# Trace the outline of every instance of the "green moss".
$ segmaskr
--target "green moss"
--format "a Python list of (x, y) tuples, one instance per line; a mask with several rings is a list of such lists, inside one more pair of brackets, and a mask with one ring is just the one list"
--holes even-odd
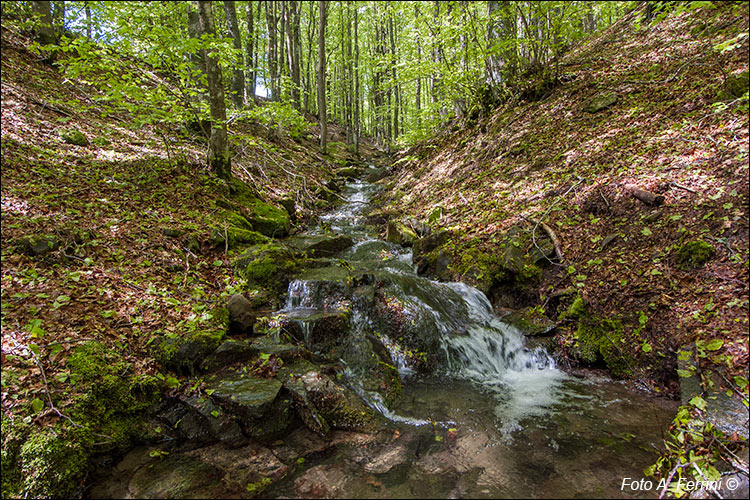
[(633, 374), (623, 349), (623, 340), (624, 330), (621, 320), (613, 318), (599, 318), (590, 313), (585, 303), (581, 297), (577, 296), (563, 317), (567, 316), (578, 319), (578, 325), (575, 335), (576, 342), (574, 353), (580, 360), (589, 363), (603, 362), (614, 376), (623, 377)]
[(259, 245), (250, 248), (233, 262), (233, 266), (238, 273), (247, 280), (250, 285), (265, 287), (272, 289), (286, 288), (285, 279), (300, 267), (300, 262), (287, 247), (274, 243)]
[(715, 249), (709, 244), (702, 240), (698, 240), (687, 243), (678, 249), (676, 259), (679, 267), (684, 270), (694, 269), (702, 266), (714, 257), (715, 253)]
[(523, 284), (529, 285), (538, 283), (541, 279), (542, 275), (542, 271), (540, 267), (532, 264), (527, 264), (522, 267), (521, 272), (517, 275), (516, 279), (518, 283)]
[(63, 141), (70, 144), (81, 146), (86, 146), (89, 144), (88, 140), (84, 134), (78, 130), (74, 128), (64, 128), (59, 130), (59, 134)]
[(3, 497), (23, 496), (72, 498), (80, 496), (82, 484), (90, 467), (90, 458), (94, 452), (103, 453), (123, 450), (143, 435), (145, 412), (157, 401), (162, 389), (161, 381), (151, 376), (127, 376), (130, 365), (121, 360), (118, 355), (97, 342), (90, 342), (76, 348), (67, 363), (70, 373), (70, 383), (76, 390), (75, 403), (63, 411), (78, 425), (73, 427), (66, 419), (54, 426), (41, 428), (3, 417)]
[(71, 498), (80, 496), (82, 482), (86, 475), (89, 463), (89, 453), (87, 449), (87, 443), (81, 442), (79, 432), (68, 431), (62, 434), (54, 434), (49, 428), (31, 433), (19, 450), (18, 457), (19, 470), (23, 479), (22, 488), (24, 496), (39, 497), (51, 497)]

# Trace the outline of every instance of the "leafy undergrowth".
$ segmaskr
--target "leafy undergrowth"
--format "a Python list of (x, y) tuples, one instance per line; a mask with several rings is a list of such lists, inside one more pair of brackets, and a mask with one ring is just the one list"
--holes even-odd
[[(636, 22), (643, 12), (634, 12), (565, 57), (563, 80), (542, 101), (509, 103), (484, 116), (471, 116), (449, 125), (433, 139), (404, 151), (397, 164), (387, 210), (414, 214), (426, 221), (438, 206), (444, 209), (437, 226), (452, 229), (457, 254), (477, 246), (492, 254), (499, 235), (512, 226), (535, 227), (522, 216), (546, 222), (561, 240), (565, 263), (548, 268), (538, 292), (538, 305), (555, 293), (573, 286), (590, 313), (602, 318), (622, 318), (624, 333), (619, 347), (633, 362), (631, 376), (649, 382), (654, 389), (676, 393), (676, 354), (679, 347), (699, 339), (723, 341), (714, 358), (734, 375), (746, 375), (748, 356), (748, 138), (747, 93), (727, 97), (736, 76), (748, 73), (748, 14), (735, 4), (674, 15), (652, 25)], [(708, 263), (685, 264), (678, 254), (683, 245), (698, 241), (711, 247)], [(663, 196), (663, 206), (650, 207), (627, 193), (628, 183)], [(615, 94), (617, 102), (594, 114), (582, 110), (593, 98)], [(572, 346), (577, 341), (575, 325), (562, 321), (558, 338), (562, 345)], [(546, 310), (554, 318), (560, 311)]]
[[(2, 23), (2, 333), (3, 497), (20, 494), (65, 496), (79, 494), (90, 452), (116, 449), (141, 432), (136, 417), (161, 390), (179, 387), (179, 380), (166, 372), (151, 355), (150, 347), (160, 339), (214, 328), (216, 307), (225, 305), (225, 297), (244, 286), (228, 266), (234, 251), (215, 241), (216, 230), (221, 227), (231, 186), (217, 179), (205, 166), (206, 144), (197, 134), (171, 126), (136, 126), (126, 114), (104, 114), (105, 95), (82, 83), (63, 79), (56, 69), (28, 50), (29, 34)], [(353, 160), (343, 147), (321, 156), (311, 125), (291, 136), (285, 129), (264, 127), (262, 119), (230, 121), (234, 177), (246, 182), (254, 196), (276, 207), (283, 198), (294, 199), (299, 225), (311, 218), (323, 205), (312, 191), (332, 176), (335, 167)], [(364, 144), (362, 154), (374, 154), (374, 148)], [(332, 140), (338, 140), (335, 125)]]

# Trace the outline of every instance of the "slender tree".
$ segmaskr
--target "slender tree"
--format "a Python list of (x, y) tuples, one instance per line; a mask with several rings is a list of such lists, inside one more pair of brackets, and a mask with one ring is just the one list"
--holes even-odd
[(327, 153), (327, 126), (326, 103), (326, 69), (325, 36), (327, 16), (327, 4), (326, 0), (319, 0), (319, 25), (318, 48), (318, 88), (317, 92), (318, 102), (318, 111), (320, 126), (320, 145), (323, 153)]
[(241, 108), (244, 103), (244, 82), (245, 78), (242, 63), (242, 44), (237, 17), (235, 3), (233, 0), (226, 0), (223, 2), (226, 16), (228, 30), (233, 42), (233, 46), (237, 51), (237, 56), (233, 70), (231, 98), (235, 108)]
[[(204, 50), (203, 58), (208, 85), (209, 104), (212, 120), (208, 154), (208, 163), (217, 176), (224, 179), (231, 179), (231, 163), (228, 152), (225, 100), (221, 69), (216, 55)], [(215, 37), (214, 18), (212, 8), (212, 2), (203, 0), (198, 2), (198, 14), (200, 35), (210, 37)]]

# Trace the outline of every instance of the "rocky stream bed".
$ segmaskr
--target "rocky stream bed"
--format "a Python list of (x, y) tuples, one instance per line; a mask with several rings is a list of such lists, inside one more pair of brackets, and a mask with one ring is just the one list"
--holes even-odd
[[(204, 389), (191, 397), (166, 398), (155, 412), (148, 443), (115, 460), (103, 460), (86, 493), (89, 498), (270, 498), (589, 497), (656, 496), (653, 491), (621, 491), (623, 478), (643, 479), (643, 471), (658, 457), (663, 431), (673, 417), (676, 403), (631, 390), (623, 384), (601, 376), (574, 377), (562, 371), (542, 346), (533, 347), (522, 331), (498, 318), (485, 294), (463, 283), (442, 283), (417, 275), (409, 241), (379, 241), (377, 228), (366, 220), (377, 185), (351, 178), (340, 191), (346, 201), (306, 233), (288, 238), (283, 245), (257, 245), (240, 258), (240, 270), (287, 290), (283, 308), (256, 319), (245, 296), (232, 296), (228, 306), (232, 331), (245, 334), (213, 346), (210, 342), (177, 345), (175, 371), (203, 375)], [(276, 263), (299, 252), (307, 256), (305, 267)], [(411, 230), (424, 244), (437, 237), (418, 227)]]

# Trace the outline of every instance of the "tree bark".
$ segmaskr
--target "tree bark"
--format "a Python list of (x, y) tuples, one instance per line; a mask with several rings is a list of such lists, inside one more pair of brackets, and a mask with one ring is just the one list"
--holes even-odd
[(51, 5), (51, 1), (32, 1), (32, 8), (34, 13), (40, 16), (41, 24), (38, 29), (36, 39), (42, 44), (51, 44), (56, 42), (56, 35), (52, 24)]
[(326, 103), (326, 71), (325, 48), (325, 33), (327, 12), (326, 11), (326, 0), (319, 0), (319, 26), (318, 49), (318, 111), (320, 126), (320, 146), (323, 153), (327, 153), (327, 126)]
[(358, 10), (355, 5), (354, 16), (354, 91), (355, 95), (354, 98), (355, 102), (354, 113), (354, 141), (355, 155), (359, 157), (360, 124), (360, 100), (359, 89), (360, 85), (359, 76), (359, 55), (358, 32)]
[(254, 23), (253, 2), (249, 0), (246, 5), (246, 14), (248, 30), (248, 40), (246, 46), (246, 56), (247, 78), (246, 87), (247, 97), (246, 101), (250, 104), (254, 104), (256, 89), (256, 79), (255, 36)]
[[(244, 72), (242, 66), (242, 54), (238, 55), (233, 69), (232, 88), (231, 98), (236, 109), (241, 109), (244, 103)], [(229, 33), (233, 40), (233, 47), (241, 54), (242, 48), (241, 37), (237, 20), (236, 8), (234, 0), (226, 0), (223, 2), (225, 11)]]
[[(204, 56), (206, 74), (208, 83), (209, 101), (212, 120), (211, 133), (209, 141), (208, 163), (217, 176), (223, 179), (231, 179), (231, 163), (228, 153), (225, 100), (222, 78), (222, 73), (216, 57), (205, 51)], [(215, 31), (212, 4), (209, 0), (198, 1), (198, 16), (201, 35), (215, 36)]]
[(279, 99), (279, 91), (278, 86), (279, 78), (277, 64), (278, 53), (277, 44), (277, 24), (278, 20), (275, 13), (275, 2), (271, 1), (265, 1), (268, 42), (268, 58), (269, 76), (268, 89), (270, 93), (270, 98), (273, 102)]

